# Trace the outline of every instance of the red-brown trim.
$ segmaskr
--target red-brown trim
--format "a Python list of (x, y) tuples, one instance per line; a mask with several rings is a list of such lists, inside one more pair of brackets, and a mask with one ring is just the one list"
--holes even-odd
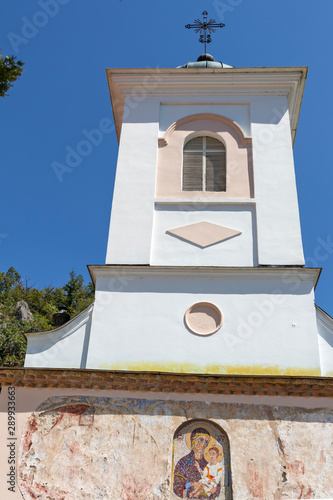
[(192, 374), (178, 374), (147, 372), (138, 372), (74, 369), (20, 368), (0, 368), (0, 386), (7, 386), (12, 385), (17, 387), (38, 388), (116, 390), (138, 392), (194, 393), (201, 394), (248, 395), (313, 397), (333, 397), (333, 378), (323, 377), (242, 376), (228, 375), (217, 375), (213, 376)]

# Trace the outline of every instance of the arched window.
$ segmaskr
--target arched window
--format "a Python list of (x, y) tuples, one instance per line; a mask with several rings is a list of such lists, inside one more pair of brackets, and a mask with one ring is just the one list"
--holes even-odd
[(211, 421), (199, 420), (192, 420), (180, 426), (175, 433), (173, 444), (173, 464), (171, 488), (174, 495), (172, 498), (196, 498), (200, 500), (231, 500), (232, 494), (230, 460), (230, 448), (228, 436), (220, 427)]
[(217, 139), (207, 136), (196, 137), (187, 142), (183, 151), (183, 178), (182, 191), (211, 191), (215, 192), (226, 191), (226, 152), (224, 144)]

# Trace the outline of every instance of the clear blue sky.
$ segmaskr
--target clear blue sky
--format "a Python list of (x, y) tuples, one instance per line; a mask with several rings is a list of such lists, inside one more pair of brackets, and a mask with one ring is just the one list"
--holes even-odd
[(219, 22), (224, 22), (227, 26), (213, 37), (209, 50), (217, 59), (237, 67), (294, 66), (310, 66), (294, 150), (304, 249), (308, 265), (324, 267), (317, 289), (317, 304), (333, 316), (332, 290), (333, 274), (332, 182), (333, 178), (331, 147), (332, 41), (333, 2), (328, 0), (220, 0), (170, 0), (166, 2), (146, 0), (36, 0), (3, 0), (0, 22), (2, 54), (15, 54), (25, 62), (25, 72), (10, 92), (10, 96), (0, 100), (1, 115), (0, 250), (0, 271), (13, 266), (38, 287), (64, 285), (72, 268), (88, 280), (86, 264), (104, 264), (105, 258), (113, 185), (117, 155), (116, 133), (105, 134), (100, 145), (93, 148), (72, 173), (64, 175), (63, 182), (59, 182), (51, 166), (53, 161), (64, 162), (67, 146), (74, 148), (84, 138), (83, 131), (95, 128), (103, 118), (113, 118), (105, 74), (105, 67), (174, 67), (196, 59), (202, 50), (195, 33), (184, 28), (205, 10)]

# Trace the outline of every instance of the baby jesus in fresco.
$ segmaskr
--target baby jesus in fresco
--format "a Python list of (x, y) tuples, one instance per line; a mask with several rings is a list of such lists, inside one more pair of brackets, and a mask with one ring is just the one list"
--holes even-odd
[(223, 472), (223, 468), (220, 461), (218, 462), (219, 453), (219, 449), (216, 447), (211, 447), (208, 452), (210, 460), (206, 466), (202, 471), (197, 461), (195, 464), (202, 478), (199, 482), (201, 485), (197, 489), (198, 493), (200, 489), (200, 494), (208, 498), (211, 494), (216, 492), (218, 484), (219, 484), (222, 478)]

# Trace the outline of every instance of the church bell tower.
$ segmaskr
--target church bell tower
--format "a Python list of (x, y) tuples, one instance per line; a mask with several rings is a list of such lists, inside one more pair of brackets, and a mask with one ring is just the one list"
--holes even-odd
[[(293, 158), (293, 148), (307, 71), (305, 67), (279, 68), (235, 68), (215, 60), (205, 52), (197, 60), (173, 69), (106, 69), (119, 149), (106, 260), (105, 264), (88, 266), (96, 288), (95, 303), (83, 316), (54, 333), (28, 337), (27, 366), (48, 366), (129, 371), (199, 374), (207, 375), (324, 376), (332, 374), (333, 355), (324, 333), (333, 329), (330, 320), (314, 303), (314, 290), (321, 270), (305, 267), (302, 244)], [(209, 43), (209, 28), (224, 27), (204, 20), (186, 28), (202, 26), (202, 43)], [(74, 348), (57, 350), (69, 341)]]
[(96, 298), (87, 363), (88, 368), (215, 374), (296, 375), (321, 375), (314, 291), (320, 270), (305, 268), (301, 237), (293, 158), (293, 147), (307, 70), (303, 68), (233, 68), (204, 55), (196, 62), (174, 69), (107, 69), (107, 75), (119, 143), (119, 152), (106, 261), (105, 266), (90, 266), (96, 286)]
[[(21, 440), (18, 475), (24, 498), (91, 498), (109, 498), (113, 500), (177, 500), (187, 498), (202, 500), (247, 500), (287, 498), (332, 498), (332, 456), (333, 319), (314, 304), (314, 291), (321, 269), (305, 267), (303, 252), (293, 158), (293, 148), (307, 71), (304, 67), (280, 68), (236, 68), (214, 60), (206, 51), (195, 61), (173, 69), (106, 69), (119, 148), (108, 244), (105, 264), (88, 266), (96, 288), (95, 302), (70, 321), (52, 331), (27, 334), (28, 344), (24, 370), (1, 370), (0, 382), (13, 390), (14, 382), (19, 388), (18, 436)], [(199, 29), (202, 43), (209, 43), (209, 28), (223, 28), (203, 15), (204, 19), (186, 27)], [(8, 428), (9, 395), (1, 390), (2, 428)], [(5, 471), (7, 456), (0, 462)]]

